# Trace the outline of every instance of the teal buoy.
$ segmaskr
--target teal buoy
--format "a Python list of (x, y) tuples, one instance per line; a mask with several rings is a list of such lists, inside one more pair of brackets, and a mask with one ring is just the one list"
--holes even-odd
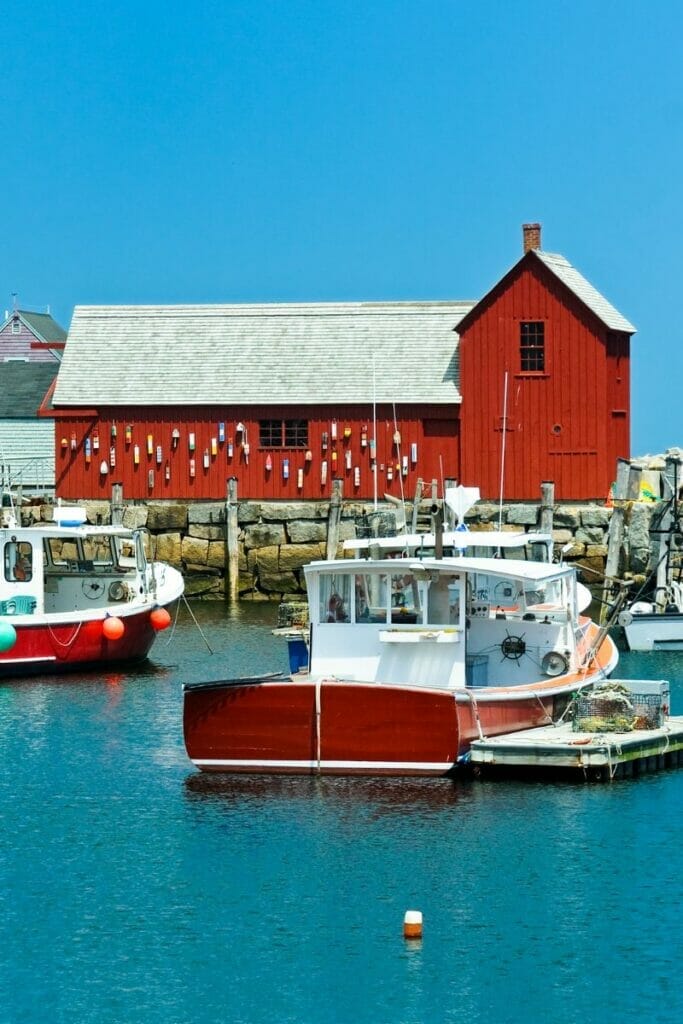
[(12, 648), (16, 642), (17, 637), (15, 627), (6, 619), (0, 618), (0, 653), (4, 653)]

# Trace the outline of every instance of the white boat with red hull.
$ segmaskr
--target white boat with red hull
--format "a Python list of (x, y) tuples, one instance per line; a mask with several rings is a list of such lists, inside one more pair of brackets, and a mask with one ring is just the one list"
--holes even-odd
[(69, 670), (98, 665), (140, 661), (147, 656), (160, 629), (171, 623), (167, 608), (182, 596), (184, 587), (181, 574), (169, 565), (147, 560), (144, 531), (117, 526), (86, 524), (83, 508), (55, 506), (53, 523), (20, 526), (13, 508), (4, 508), (0, 533), (0, 676)]
[(337, 560), (314, 563), (305, 568), (310, 616), (310, 670), (288, 676), (227, 680), (184, 686), (184, 738), (189, 758), (203, 771), (392, 775), (444, 775), (467, 759), (471, 740), (551, 723), (564, 713), (574, 694), (611, 674), (619, 656), (608, 633), (580, 614), (575, 571), (569, 567), (534, 562), (461, 557), (451, 558)]

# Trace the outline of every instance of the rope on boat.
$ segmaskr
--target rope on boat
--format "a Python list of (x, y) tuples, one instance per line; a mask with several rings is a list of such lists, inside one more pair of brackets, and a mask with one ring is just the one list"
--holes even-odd
[(55, 634), (49, 623), (47, 623), (47, 631), (53, 643), (66, 650), (70, 649), (77, 637), (84, 622), (80, 621), (76, 625), (73, 633), (67, 641), (61, 641)]
[(321, 692), (322, 680), (317, 680), (315, 686), (315, 701), (316, 723), (316, 743), (317, 771), (320, 775), (321, 767)]
[[(471, 704), (480, 739), (484, 741), (485, 737), (482, 728), (477, 703), (473, 693), (467, 688), (463, 691), (469, 699)], [(456, 701), (456, 717), (457, 715), (457, 699)]]
[(206, 645), (209, 653), (213, 655), (214, 653), (194, 614), (184, 593), (183, 592), (182, 598), (187, 609), (193, 621)]
[(604, 624), (600, 627), (592, 644), (588, 649), (584, 657), (581, 667), (583, 671), (584, 680), (590, 670), (591, 664), (595, 664), (601, 676), (605, 677), (605, 672), (603, 667), (598, 660), (597, 656), (601, 646), (609, 631), (616, 621), (626, 601), (628, 594), (628, 587), (622, 587), (612, 607), (611, 611)]
[(548, 711), (544, 703), (543, 702), (539, 693), (535, 692), (534, 695), (540, 706), (547, 720), (548, 724), (553, 725), (553, 720), (552, 716)]
[(173, 639), (176, 629), (179, 617), (180, 603), (179, 599), (176, 604), (175, 617), (172, 626), (165, 643), (165, 646), (169, 646)]

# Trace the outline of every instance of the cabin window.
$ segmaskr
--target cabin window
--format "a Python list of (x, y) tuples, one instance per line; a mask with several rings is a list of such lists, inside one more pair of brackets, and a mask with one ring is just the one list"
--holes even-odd
[(391, 612), (392, 622), (399, 622), (416, 623), (421, 616), (421, 609), (420, 598), (417, 581), (412, 573), (392, 573), (390, 578), (391, 594)]
[(308, 444), (308, 421), (304, 419), (269, 419), (260, 421), (259, 426), (260, 444), (261, 448), (305, 448)]
[(349, 574), (322, 574), (320, 578), (319, 591), (320, 596), (319, 613), (319, 619), (320, 623), (348, 622), (350, 618), (351, 600), (351, 578)]
[(110, 537), (105, 535), (93, 535), (83, 539), (82, 543), (84, 559), (93, 567), (97, 566), (104, 569), (113, 568), (115, 561)]
[(69, 563), (76, 564), (78, 560), (78, 547), (75, 540), (63, 538), (49, 538), (44, 544), (48, 557), (48, 564), (61, 567), (67, 567)]
[(544, 322), (521, 322), (520, 327), (520, 359), (522, 372), (541, 372), (545, 370), (544, 331)]
[(22, 541), (18, 542), (13, 541), (5, 545), (4, 562), (5, 580), (21, 582), (29, 582), (33, 575), (33, 557), (31, 543)]
[(387, 623), (387, 576), (383, 574), (371, 573), (360, 573), (355, 575), (355, 622), (360, 623)]

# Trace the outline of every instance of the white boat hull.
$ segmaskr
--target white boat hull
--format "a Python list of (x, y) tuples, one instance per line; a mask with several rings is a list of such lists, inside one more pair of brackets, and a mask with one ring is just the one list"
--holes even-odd
[(633, 613), (631, 622), (624, 626), (625, 634), (630, 651), (683, 651), (683, 613), (677, 612), (669, 612), (657, 613)]

